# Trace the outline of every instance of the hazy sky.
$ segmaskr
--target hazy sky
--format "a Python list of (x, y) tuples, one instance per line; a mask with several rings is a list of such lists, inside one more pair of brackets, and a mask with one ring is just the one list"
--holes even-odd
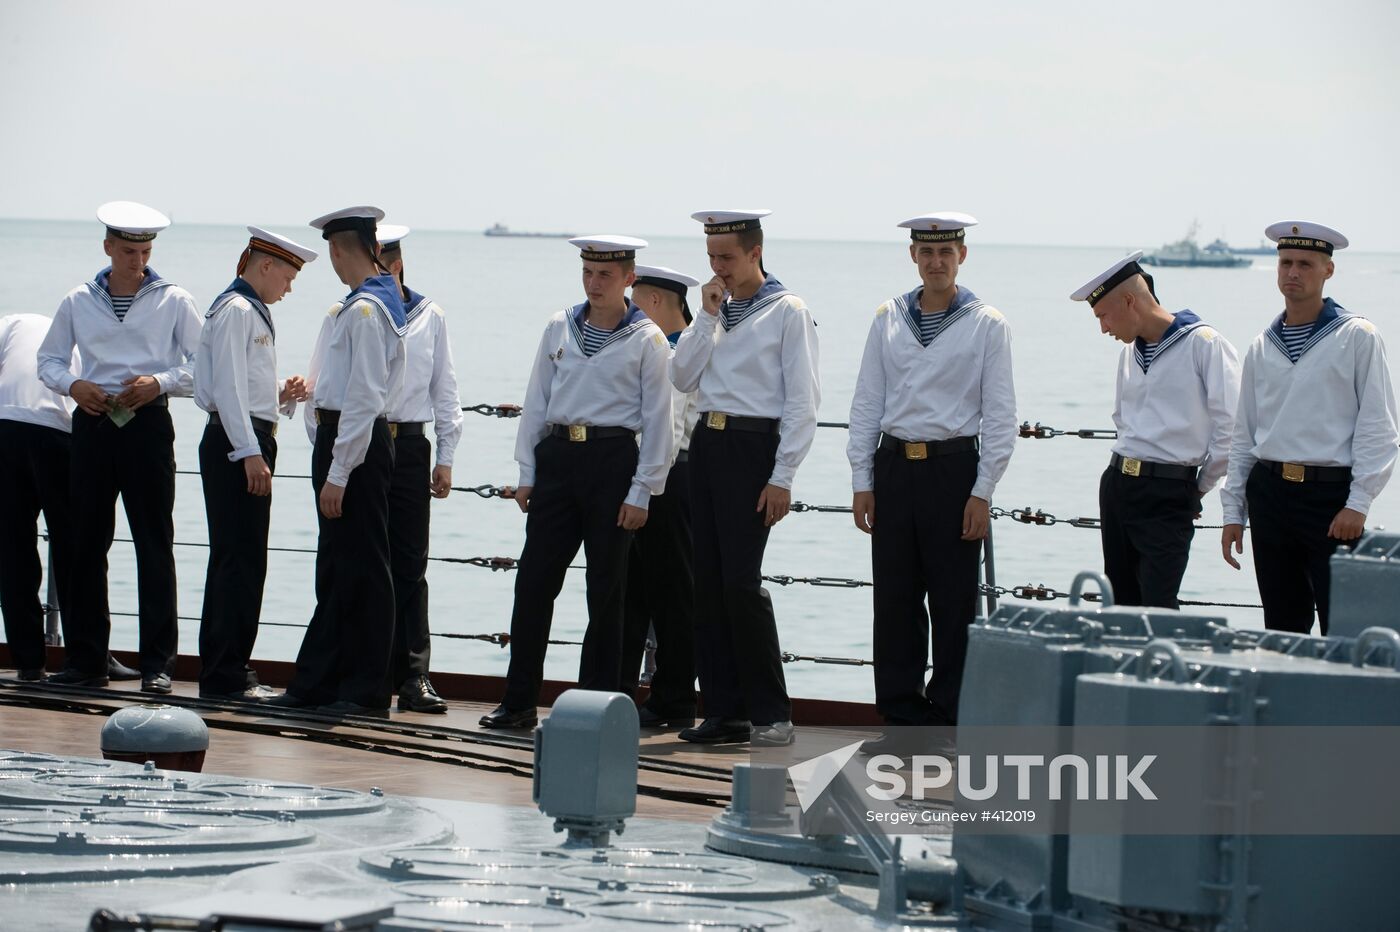
[(735, 206), (772, 207), (771, 236), (900, 240), (893, 224), (913, 214), (945, 207), (974, 213), (981, 242), (1119, 245), (1175, 240), (1198, 217), (1202, 235), (1255, 245), (1268, 221), (1301, 215), (1339, 227), (1363, 250), (1400, 250), (1400, 197), (1395, 165), (1400, 156), (1400, 7), (1387, 2), (869, 2), (538, 3), (320, 0), (0, 2), (0, 216), (85, 219), (106, 199), (140, 199), (183, 221), (253, 223), (287, 229), (348, 203), (376, 203), (410, 226), (475, 230), (496, 221), (531, 229), (690, 235), (692, 209)]

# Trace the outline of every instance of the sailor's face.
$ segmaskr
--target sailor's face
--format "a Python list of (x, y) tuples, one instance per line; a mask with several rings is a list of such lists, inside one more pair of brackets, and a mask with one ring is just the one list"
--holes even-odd
[[(737, 233), (707, 235), (707, 251), (711, 270), (724, 284), (727, 290), (732, 290), (736, 279), (742, 281), (744, 271), (757, 262), (756, 255), (744, 252)], [(755, 252), (760, 247), (754, 247)]]
[(624, 302), (626, 289), (635, 281), (635, 275), (625, 269), (621, 262), (597, 262), (584, 260), (583, 264), (582, 281), (585, 293), (591, 303), (613, 306)]
[(1111, 335), (1114, 339), (1126, 343), (1132, 343), (1137, 337), (1136, 317), (1133, 311), (1131, 294), (1125, 289), (1119, 289), (1106, 295), (1095, 304), (1092, 310), (1100, 325), (1101, 333)]
[(954, 286), (959, 269), (966, 258), (966, 246), (953, 242), (941, 242), (939, 243), (913, 243), (910, 247), (910, 254), (919, 271), (922, 280), (927, 289), (938, 291), (945, 291)]
[(1321, 300), (1324, 284), (1332, 276), (1335, 267), (1331, 259), (1323, 253), (1310, 250), (1294, 249), (1283, 249), (1278, 252), (1277, 278), (1278, 288), (1286, 299), (1300, 301)]
[(112, 261), (112, 267), (115, 272), (126, 275), (140, 275), (149, 263), (153, 248), (153, 241), (133, 242), (110, 236), (104, 239), (104, 252)]
[(292, 284), (298, 273), (297, 269), (287, 262), (274, 258), (269, 260), (269, 268), (265, 269), (263, 277), (263, 286), (258, 289), (259, 295), (265, 304), (270, 305), (279, 301), (288, 294), (292, 293)]

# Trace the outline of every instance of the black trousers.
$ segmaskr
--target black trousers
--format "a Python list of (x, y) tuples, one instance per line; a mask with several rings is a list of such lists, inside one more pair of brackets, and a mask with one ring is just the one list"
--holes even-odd
[(394, 620), (394, 597), (388, 543), (388, 499), (393, 470), (394, 448), (386, 420), (376, 419), (364, 461), (352, 471), (344, 494), (342, 516), (332, 520), (320, 512), (319, 497), (331, 465), (337, 425), (319, 424), (313, 451), (312, 480), (319, 530), (315, 572), (316, 607), (297, 656), (296, 673), (287, 691), (309, 702), (325, 705), (342, 699), (371, 708), (387, 708), (391, 699), (390, 667)]
[[(874, 458), (875, 522), (871, 541), (874, 590), (874, 666), (877, 710), (891, 724), (936, 725), (956, 724), (969, 627), (976, 614), (981, 541), (961, 541), (964, 510), (976, 478), (979, 455), (975, 450), (911, 461), (895, 450), (880, 448)], [(932, 635), (932, 671), (926, 675)]]
[[(267, 549), (272, 496), (255, 496), (248, 493), (244, 461), (230, 462), (227, 455), (234, 449), (221, 425), (208, 424), (200, 441), (199, 459), (210, 545), (199, 636), (201, 692), (230, 693), (241, 691), (249, 682), (249, 663), (257, 636), (267, 567)], [(254, 432), (269, 469), (275, 471), (277, 447), (273, 437), (263, 431)]]
[(635, 533), (630, 550), (625, 605), (623, 662), (623, 691), (635, 691), (649, 626), (654, 629), (656, 641), (656, 667), (650, 687), (649, 708), (661, 715), (693, 716), (696, 709), (695, 616), (689, 462), (678, 462), (670, 469), (664, 495), (652, 496), (646, 525)]
[(74, 411), (71, 445), (70, 498), (73, 520), (71, 591), (68, 610), (66, 665), (91, 676), (106, 675), (110, 631), (107, 558), (114, 535), (116, 499), (120, 495), (133, 537), (137, 568), (140, 670), (143, 674), (170, 673), (176, 656), (178, 643), (175, 562), (173, 552), (173, 511), (175, 487), (174, 432), (168, 408), (149, 404), (136, 411), (132, 420), (119, 429), (106, 415), (91, 416), (80, 409)]
[(1126, 476), (1109, 466), (1102, 475), (1099, 493), (1104, 570), (1113, 588), (1116, 604), (1178, 608), (1178, 592), (1189, 558), (1190, 545), (1194, 535), (1194, 519), (1201, 505), (1194, 480)]
[(35, 525), (42, 510), (50, 540), (48, 547), (64, 625), (65, 641), (69, 637), (70, 580), (69, 434), (56, 428), (5, 419), (0, 421), (0, 611), (13, 662), (17, 669), (42, 669), (45, 665), (45, 610), (38, 596), (43, 571)]
[(694, 430), (690, 452), (696, 599), (696, 638), (699, 677), (706, 716), (749, 720), (759, 726), (792, 719), (785, 683), (776, 623), (770, 596), (762, 585), (762, 561), (770, 531), (756, 505), (774, 467), (779, 436), (734, 430), (714, 431), (701, 423)]
[(536, 477), (526, 521), (526, 538), (515, 583), (515, 599), (511, 622), (511, 654), (503, 703), (511, 711), (536, 707), (556, 598), (561, 590), (567, 568), (582, 544), (586, 559), (586, 595), (589, 619), (580, 658), (578, 686), (584, 689), (618, 691), (621, 686), (623, 607), (627, 568), (627, 552), (633, 533), (618, 526), (618, 516), (636, 469), (639, 448), (629, 436), (575, 442), (548, 435), (535, 447)]
[(389, 493), (389, 548), (396, 607), (390, 683), (397, 688), (409, 677), (428, 674), (431, 648), (428, 615), (428, 588), (426, 573), (428, 560), (432, 462), (431, 444), (425, 435), (396, 436), (393, 475)]
[(1306, 633), (1311, 632), (1315, 611), (1323, 637), (1328, 633), (1330, 586), (1330, 558), (1342, 542), (1327, 535), (1328, 529), (1336, 514), (1345, 507), (1351, 485), (1347, 482), (1291, 482), (1256, 463), (1247, 480), (1246, 493), (1255, 570), (1267, 629)]

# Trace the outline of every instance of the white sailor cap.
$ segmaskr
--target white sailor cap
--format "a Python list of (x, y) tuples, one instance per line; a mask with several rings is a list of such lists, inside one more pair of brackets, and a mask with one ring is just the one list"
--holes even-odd
[(638, 249), (647, 248), (647, 241), (633, 237), (607, 234), (597, 234), (571, 238), (567, 241), (580, 249), (581, 258), (588, 261), (615, 261), (634, 260)]
[(372, 206), (356, 206), (334, 211), (310, 221), (310, 226), (321, 231), (324, 239), (328, 239), (333, 234), (346, 231), (364, 231), (372, 233), (377, 223), (385, 217), (384, 211)]
[(239, 263), (238, 272), (242, 275), (251, 257), (251, 252), (256, 251), (284, 260), (298, 270), (306, 263), (314, 260), (319, 253), (290, 239), (252, 225), (246, 227), (250, 235), (250, 240)]
[(1139, 249), (1118, 260), (1112, 265), (1071, 294), (1070, 299), (1076, 301), (1087, 301), (1091, 308), (1115, 288), (1135, 275), (1142, 275), (1155, 298), (1154, 281), (1150, 274), (1144, 271), (1137, 261), (1144, 255)]
[(1277, 243), (1279, 249), (1301, 249), (1321, 252), (1329, 256), (1333, 254), (1334, 250), (1346, 248), (1349, 244), (1348, 239), (1341, 233), (1327, 226), (1311, 221), (1292, 220), (1273, 223), (1265, 229), (1265, 235), (1271, 240)]
[(898, 227), (911, 229), (911, 240), (915, 242), (927, 242), (962, 241), (965, 237), (966, 228), (977, 225), (978, 221), (969, 214), (950, 211), (943, 211), (919, 216), (900, 222)]
[(396, 246), (410, 233), (411, 227), (397, 224), (378, 224), (377, 229), (377, 238), (380, 245), (385, 249)]
[(97, 217), (107, 228), (109, 234), (117, 238), (133, 242), (146, 242), (154, 239), (158, 233), (170, 226), (171, 220), (159, 211), (139, 203), (127, 201), (113, 201), (101, 205), (97, 211)]
[(722, 210), (698, 211), (691, 214), (691, 218), (704, 224), (704, 232), (708, 235), (748, 231), (762, 228), (760, 222), (762, 218), (770, 215), (773, 211), (766, 209), (750, 209), (748, 210)]
[(699, 285), (699, 280), (690, 276), (667, 267), (638, 265), (636, 269), (636, 278), (635, 285), (648, 285), (669, 291), (679, 296), (683, 316), (687, 323), (691, 322), (692, 318), (688, 305), (688, 289)]

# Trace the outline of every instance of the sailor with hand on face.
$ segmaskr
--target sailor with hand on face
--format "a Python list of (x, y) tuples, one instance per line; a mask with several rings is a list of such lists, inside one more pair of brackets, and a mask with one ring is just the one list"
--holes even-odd
[[(698, 415), (694, 393), (682, 393), (671, 386), (673, 457), (663, 494), (652, 496), (648, 521), (634, 536), (628, 564), (623, 653), (624, 690), (635, 688), (649, 627), (655, 634), (655, 666), (646, 703), (638, 709), (641, 727), (692, 726), (696, 715), (695, 618), (689, 452), (691, 438)], [(682, 331), (693, 321), (687, 298), (688, 289), (699, 284), (698, 280), (668, 267), (638, 265), (631, 298), (665, 334), (672, 350)]]
[(1113, 420), (1118, 433), (1109, 464), (1100, 481), (1101, 536), (1105, 570), (1118, 604), (1178, 608), (1178, 591), (1188, 562), (1195, 521), (1201, 514), (1201, 499), (1225, 474), (1240, 380), (1238, 356), (1232, 345), (1191, 311), (1168, 312), (1158, 301), (1153, 280), (1136, 261), (1143, 253), (1136, 252), (1116, 262), (1072, 294), (1071, 300), (1088, 302), (1103, 332), (1126, 344), (1119, 359)]
[(1335, 272), (1333, 253), (1349, 245), (1347, 238), (1334, 229), (1310, 221), (1283, 221), (1270, 225), (1264, 233), (1278, 244), (1277, 284), (1286, 308), (1252, 344), (1246, 353), (1223, 505), (1222, 555), (1237, 570), (1234, 553), (1241, 553), (1246, 517), (1250, 525), (1254, 563), (1267, 629), (1309, 633), (1316, 613), (1322, 635), (1329, 633), (1330, 557), (1340, 544), (1357, 540), (1364, 531), (1365, 517), (1393, 471), (1397, 454), (1397, 412), (1384, 345), (1376, 325), (1324, 296), (1325, 285)]
[(646, 524), (651, 496), (662, 494), (673, 451), (671, 387), (667, 384), (668, 342), (660, 330), (625, 294), (635, 279), (635, 255), (647, 243), (631, 237), (593, 236), (569, 240), (581, 250), (584, 302), (551, 316), (539, 345), (527, 389), (516, 444), (520, 475), (515, 501), (527, 515), (525, 543), (516, 579), (506, 691), (500, 705), (479, 722), (486, 728), (533, 728), (554, 604), (570, 563), (581, 545), (585, 549), (588, 622), (580, 659), (579, 688), (612, 691), (620, 690), (626, 565), (632, 532)]
[(795, 474), (814, 438), (820, 396), (817, 333), (809, 308), (763, 268), (763, 210), (699, 211), (691, 217), (703, 223), (713, 278), (702, 287), (703, 311), (679, 338), (671, 368), (671, 380), (682, 393), (696, 392), (699, 417), (690, 448), (699, 670), (706, 718), (699, 726), (681, 731), (680, 738), (697, 743), (745, 742), (783, 746), (795, 740), (775, 619), (769, 595), (762, 586), (762, 561), (770, 529), (788, 513)]
[(317, 497), (319, 532), (316, 565), (316, 607), (297, 656), (296, 673), (286, 693), (270, 703), (288, 707), (321, 706), (324, 712), (387, 717), (391, 694), (390, 671), (395, 606), (388, 540), (389, 493), (393, 474), (393, 439), (387, 417), (403, 388), (405, 315), (399, 284), (380, 262), (376, 226), (385, 214), (375, 207), (352, 207), (328, 214), (310, 222), (329, 243), (330, 260), (339, 279), (352, 291), (341, 303), (326, 340), (312, 394), (317, 426), (312, 464), (313, 488)]
[(274, 233), (250, 225), (250, 239), (239, 260), (235, 279), (215, 300), (206, 315), (194, 368), (194, 399), (210, 417), (198, 450), (210, 545), (199, 640), (201, 664), (200, 696), (242, 701), (260, 701), (273, 696), (248, 666), (257, 636), (265, 580), (278, 413), (291, 414), (307, 394), (301, 376), (277, 379), (276, 333), (270, 306), (285, 297), (304, 264), (317, 258), (315, 251)]
[[(981, 542), (988, 534), (991, 496), (1011, 457), (1017, 433), (1009, 325), (1002, 314), (956, 281), (967, 255), (966, 230), (978, 222), (967, 214), (939, 211), (900, 223), (911, 231), (910, 255), (923, 284), (879, 306), (869, 332), (851, 408), (848, 453), (853, 475), (853, 512), (857, 528), (871, 535), (874, 590), (874, 653), (877, 708), (888, 723), (900, 725), (955, 725), (969, 628), (976, 614)], [(930, 656), (930, 619), (932, 623), (932, 674), (924, 680)]]
[[(39, 378), (52, 390), (72, 397), (79, 410), (74, 413), (71, 445), (72, 575), (67, 624), (66, 667), (47, 681), (59, 685), (102, 686), (108, 682), (109, 616), (107, 558), (114, 532), (116, 500), (120, 494), (135, 543), (139, 608), (141, 690), (168, 694), (178, 639), (173, 513), (175, 491), (174, 432), (168, 407), (169, 396), (190, 396), (193, 384), (192, 361), (197, 349), (203, 319), (190, 293), (159, 276), (149, 265), (154, 238), (171, 223), (161, 212), (134, 202), (112, 202), (99, 207), (98, 219), (107, 228), (103, 247), (112, 264), (63, 299), (37, 355)], [(70, 370), (75, 346), (83, 366), (77, 377)]]

